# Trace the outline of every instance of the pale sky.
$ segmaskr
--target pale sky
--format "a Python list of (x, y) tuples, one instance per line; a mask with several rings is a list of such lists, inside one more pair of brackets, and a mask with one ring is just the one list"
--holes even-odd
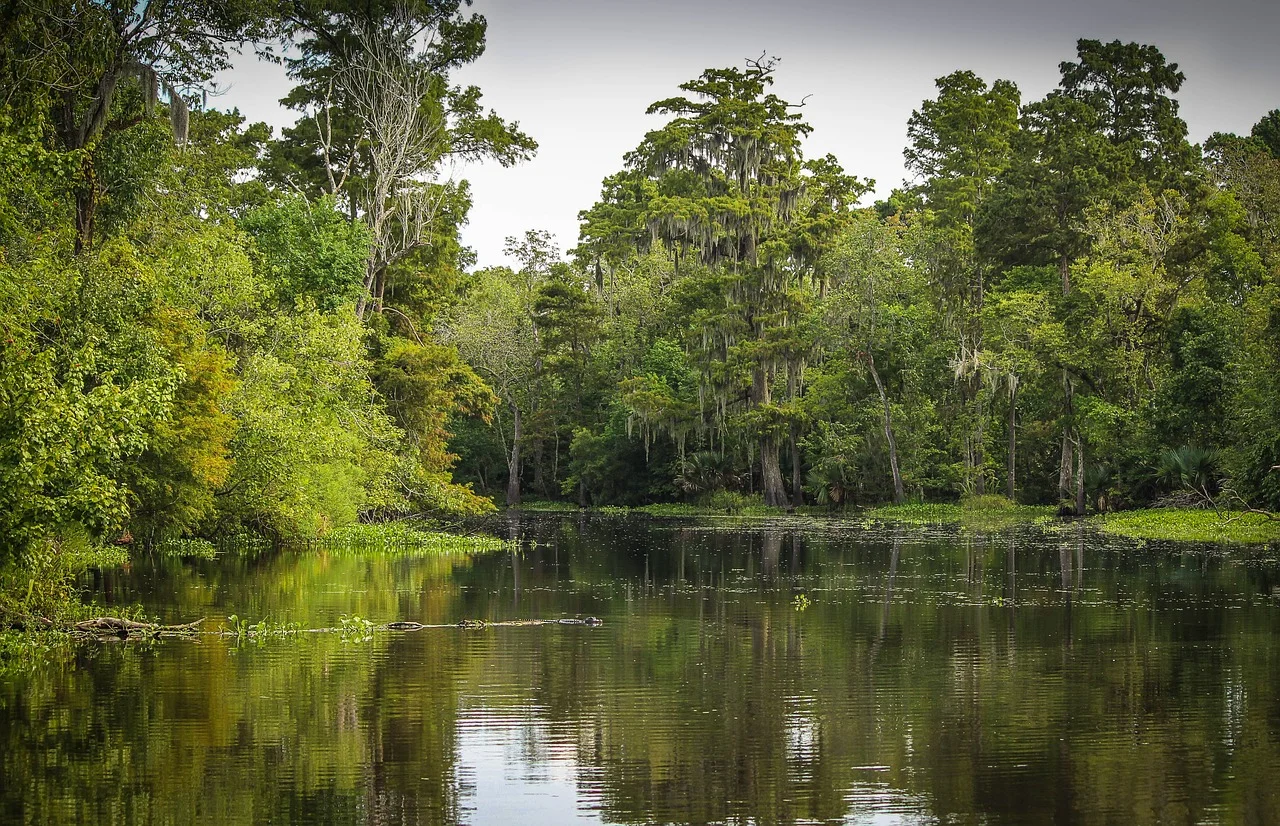
[[(1280, 107), (1280, 2), (1179, 0), (897, 0), (890, 2), (823, 0), (652, 0), (476, 0), (473, 9), (489, 19), (486, 55), (455, 78), (482, 87), (486, 104), (533, 136), (541, 145), (535, 160), (506, 170), (493, 163), (457, 171), (472, 182), (474, 205), (462, 240), (477, 251), (480, 266), (503, 263), (503, 238), (532, 229), (550, 230), (564, 249), (577, 243), (577, 213), (595, 202), (602, 179), (621, 168), (622, 156), (662, 121), (643, 115), (650, 102), (677, 94), (677, 85), (709, 67), (736, 66), (764, 51), (780, 59), (774, 91), (792, 101), (811, 95), (803, 111), (814, 130), (805, 149), (808, 157), (834, 153), (849, 173), (876, 179), (878, 198), (902, 183), (907, 119), (923, 100), (933, 96), (935, 78), (966, 68), (989, 81), (1002, 77), (1017, 82), (1025, 102), (1040, 98), (1058, 82), (1058, 62), (1074, 59), (1077, 37), (1156, 44), (1188, 77), (1178, 97), (1194, 142), (1216, 131), (1245, 132), (1268, 111)], [(245, 57), (223, 80), (230, 88), (212, 103), (280, 127), (293, 117), (277, 103), (290, 87), (282, 69)]]

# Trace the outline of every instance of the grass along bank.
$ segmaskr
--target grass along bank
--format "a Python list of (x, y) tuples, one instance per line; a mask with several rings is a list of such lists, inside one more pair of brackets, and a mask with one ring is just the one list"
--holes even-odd
[[(918, 503), (879, 506), (868, 510), (856, 507), (836, 508), (821, 506), (804, 506), (795, 510), (794, 515), (854, 520), (877, 519), (914, 524), (972, 523), (976, 526), (991, 526), (1052, 519), (1056, 513), (1053, 507), (1018, 505), (1000, 495), (964, 498), (960, 503)], [(641, 506), (597, 506), (585, 508), (563, 501), (526, 501), (518, 509), (531, 512), (570, 513), (583, 512), (605, 515), (622, 515), (637, 514), (674, 517), (700, 517), (733, 516), (769, 518), (789, 515), (785, 509), (764, 506), (759, 498), (738, 494), (720, 494), (703, 504), (675, 503), (660, 503)]]
[[(1089, 518), (1088, 523), (1105, 533), (1134, 539), (1251, 544), (1280, 542), (1280, 520), (1270, 520), (1259, 514), (1240, 512), (1224, 512), (1221, 516), (1213, 510), (1162, 508), (1099, 514)], [(863, 520), (869, 519), (916, 525), (958, 524), (966, 528), (996, 530), (1019, 524), (1048, 524), (1058, 520), (1053, 506), (1021, 505), (997, 495), (966, 498), (957, 503), (911, 503), (879, 506), (865, 510), (806, 507), (797, 510), (797, 515)], [(582, 509), (572, 503), (555, 501), (530, 501), (521, 505), (520, 510), (555, 513), (587, 513), (619, 516), (633, 514), (675, 517), (776, 517), (788, 515), (782, 509), (765, 507), (758, 498), (736, 495), (730, 500), (713, 504), (662, 503), (636, 507), (602, 506)]]

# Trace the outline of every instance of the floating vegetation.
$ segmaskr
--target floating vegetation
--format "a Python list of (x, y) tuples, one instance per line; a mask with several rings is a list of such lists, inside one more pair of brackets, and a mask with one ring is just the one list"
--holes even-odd
[(339, 627), (343, 642), (366, 642), (371, 640), (376, 626), (372, 621), (356, 615), (344, 615), (340, 616)]
[(525, 500), (511, 509), (516, 510), (535, 512), (576, 512), (582, 510), (579, 506), (565, 501), (535, 500)]
[(256, 623), (251, 623), (247, 620), (232, 613), (227, 619), (227, 625), (223, 626), (223, 631), (233, 636), (246, 638), (251, 637), (260, 638), (289, 636), (298, 634), (303, 630), (299, 622), (274, 622), (264, 619)]
[(311, 548), (322, 548), (328, 551), (342, 551), (422, 554), (427, 553), (479, 553), (511, 550), (511, 541), (484, 534), (456, 534), (430, 528), (416, 522), (389, 522), (377, 524), (358, 524), (335, 529), (322, 538), (288, 543), (289, 547), (301, 546)]
[(964, 527), (993, 530), (1028, 523), (1052, 524), (1055, 519), (1053, 507), (1020, 505), (1000, 496), (971, 497), (955, 504), (914, 503), (882, 506), (867, 511), (866, 518), (920, 525), (943, 524), (959, 524)]
[(716, 516), (777, 517), (787, 515), (783, 508), (769, 507), (761, 504), (758, 498), (733, 494), (728, 497), (715, 497), (706, 504), (672, 503), (660, 503), (637, 506), (606, 505), (583, 508), (561, 502), (536, 502), (521, 504), (520, 510), (535, 512), (556, 513), (584, 513), (607, 516), (626, 516), (636, 514), (665, 517), (712, 517)]
[(1280, 542), (1280, 520), (1272, 520), (1260, 514), (1241, 512), (1217, 512), (1206, 509), (1161, 508), (1130, 511), (1102, 515), (1090, 520), (1105, 533), (1141, 540), (1157, 540), (1252, 544)]
[(169, 539), (155, 545), (152, 550), (158, 555), (162, 556), (185, 559), (196, 559), (211, 560), (216, 558), (219, 552), (219, 547), (207, 539), (193, 538), (185, 539)]

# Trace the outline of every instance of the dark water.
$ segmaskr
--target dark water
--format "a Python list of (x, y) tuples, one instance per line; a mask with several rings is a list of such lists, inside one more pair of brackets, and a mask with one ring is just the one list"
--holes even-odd
[(100, 601), (144, 606), (169, 622), (228, 615), (333, 627), (345, 615), (428, 623), (596, 615), (605, 625), (442, 629), (372, 635), (326, 633), (242, 643), (220, 638), (86, 645), (55, 664), (0, 678), (0, 821), (34, 823), (369, 823), (373, 824), (774, 823), (1280, 823), (1280, 567), (1271, 554), (1109, 542), (1075, 526), (984, 535), (943, 528), (837, 526), (804, 520), (739, 526), (693, 521), (527, 516), (509, 527), (529, 541), (521, 555), (411, 558), (332, 552), (226, 555), (214, 561), (142, 560), (94, 582)]

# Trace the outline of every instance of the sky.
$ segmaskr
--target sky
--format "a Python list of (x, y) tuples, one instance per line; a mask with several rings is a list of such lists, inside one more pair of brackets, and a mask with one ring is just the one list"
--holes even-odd
[[(900, 0), (885, 2), (826, 0), (630, 0), (475, 0), (472, 10), (485, 16), (489, 23), (486, 55), (456, 74), (455, 81), (480, 86), (486, 103), (540, 143), (536, 159), (508, 169), (495, 164), (470, 165), (452, 171), (471, 182), (474, 204), (462, 237), (484, 267), (504, 263), (503, 240), (531, 229), (551, 231), (565, 250), (577, 243), (577, 213), (595, 203), (603, 178), (621, 169), (622, 159), (661, 118), (643, 114), (651, 102), (678, 94), (677, 86), (710, 67), (739, 66), (764, 52), (779, 59), (774, 92), (794, 102), (809, 96), (802, 111), (814, 130), (804, 150), (809, 158), (834, 153), (849, 174), (876, 179), (875, 199), (904, 182), (903, 154), (908, 117), (935, 92), (934, 80), (959, 69), (970, 69), (989, 82), (1001, 77), (1018, 83), (1025, 103), (1040, 98), (1057, 84), (1059, 62), (1074, 59), (1077, 38), (1135, 41), (1158, 46), (1188, 77), (1177, 98), (1194, 142), (1218, 131), (1244, 133), (1267, 112), (1280, 106), (1280, 3), (1273, 0)], [(294, 117), (277, 102), (290, 88), (282, 70), (245, 55), (220, 81), (227, 91), (210, 103), (280, 127)]]

